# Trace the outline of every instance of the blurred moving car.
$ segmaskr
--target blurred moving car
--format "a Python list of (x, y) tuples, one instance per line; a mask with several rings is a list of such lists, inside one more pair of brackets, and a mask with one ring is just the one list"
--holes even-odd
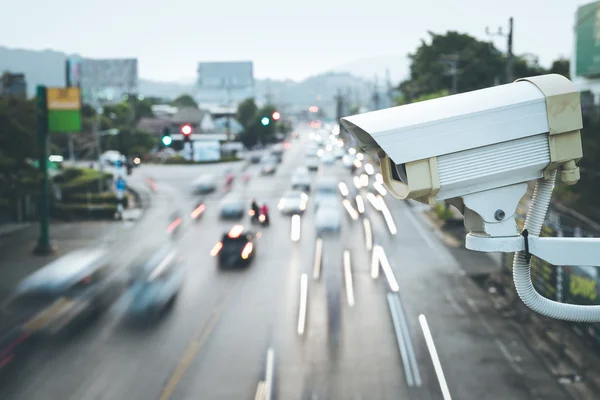
[(336, 178), (332, 176), (327, 176), (325, 177), (319, 177), (315, 184), (315, 208), (318, 208), (323, 201), (328, 199), (332, 199), (337, 201), (338, 197), (338, 183)]
[(319, 160), (318, 156), (312, 155), (306, 157), (305, 164), (309, 171), (317, 171), (319, 167)]
[(230, 268), (240, 266), (247, 266), (254, 257), (256, 237), (254, 233), (247, 230), (241, 225), (235, 225), (229, 232), (223, 235), (221, 241), (217, 243), (211, 252), (211, 256), (216, 256), (218, 260), (218, 268)]
[(348, 154), (347, 154), (343, 156), (342, 160), (344, 167), (350, 169), (354, 164), (355, 156)]
[(243, 217), (245, 213), (245, 207), (243, 199), (238, 195), (234, 193), (229, 193), (222, 199), (219, 208), (219, 212), (220, 218), (225, 219), (239, 219)]
[(278, 162), (277, 161), (274, 157), (270, 156), (263, 158), (262, 163), (261, 170), (261, 174), (264, 175), (273, 175), (276, 171)]
[(176, 250), (168, 244), (161, 248), (152, 255), (145, 263), (133, 268), (128, 293), (131, 299), (129, 306), (129, 311), (132, 315), (141, 316), (157, 316), (168, 310), (175, 302), (180, 289), (184, 281), (184, 272), (181, 266), (181, 260)]
[(317, 235), (334, 234), (339, 234), (341, 230), (342, 214), (339, 203), (333, 199), (322, 200), (321, 208), (320, 206), (315, 215), (315, 226)]
[(169, 219), (169, 224), (167, 228), (167, 234), (169, 234), (174, 239), (178, 237), (181, 232), (183, 219), (181, 214), (179, 211), (175, 211), (170, 214)]
[(56, 260), (32, 274), (19, 283), (5, 310), (7, 314), (11, 314), (20, 321), (19, 325), (23, 331), (31, 335), (36, 334), (57, 334), (68, 330), (78, 324), (98, 315), (109, 307), (120, 295), (125, 287), (124, 282), (111, 276), (112, 270), (108, 260), (109, 252), (103, 248), (89, 248), (74, 251)]
[(334, 156), (330, 151), (326, 151), (322, 156), (322, 160), (323, 164), (328, 165), (333, 165), (335, 161), (335, 157)]
[(300, 191), (296, 190), (292, 190), (284, 193), (278, 204), (278, 207), (282, 214), (286, 215), (297, 214), (302, 214), (306, 209), (308, 198), (306, 194)]
[(204, 194), (212, 192), (216, 190), (217, 181), (215, 175), (211, 174), (204, 174), (193, 181), (192, 185), (194, 193), (199, 194)]
[(334, 150), (333, 154), (336, 159), (342, 159), (346, 153), (343, 148), (339, 147), (338, 147)]
[(306, 192), (310, 191), (311, 187), (311, 178), (308, 171), (305, 167), (299, 167), (293, 174), (291, 178), (291, 188), (295, 190), (301, 190)]
[(262, 153), (263, 152), (254, 150), (249, 155), (249, 160), (252, 164), (256, 164), (260, 163), (262, 157)]

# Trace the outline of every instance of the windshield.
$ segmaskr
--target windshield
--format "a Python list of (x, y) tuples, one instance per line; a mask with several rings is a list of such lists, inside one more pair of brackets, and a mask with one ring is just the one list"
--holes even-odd
[[(61, 295), (68, 301), (57, 323), (43, 332), (28, 332), (37, 344), (19, 354), (0, 354), (0, 400), (239, 400), (381, 400), (600, 400), (600, 322), (586, 314), (600, 317), (600, 252), (592, 238), (600, 238), (600, 0), (473, 1), (265, 1), (80, 1), (2, 0), (0, 30), (0, 335), (21, 325), (9, 315), (28, 315)], [(592, 306), (559, 323), (530, 311), (526, 303), (538, 298), (544, 313), (578, 304)], [(107, 254), (90, 267), (110, 266), (97, 274), (81, 267), (94, 250), (107, 247)], [(36, 276), (49, 264), (79, 250), (70, 263)], [(19, 286), (44, 293), (39, 297), (12, 299)], [(157, 253), (164, 247), (177, 252), (177, 260), (163, 265)], [(537, 211), (531, 205), (549, 200)]]

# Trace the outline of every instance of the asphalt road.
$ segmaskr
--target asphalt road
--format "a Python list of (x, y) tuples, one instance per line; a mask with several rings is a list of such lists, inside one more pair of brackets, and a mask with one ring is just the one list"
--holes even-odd
[[(185, 259), (186, 282), (172, 312), (157, 324), (140, 326), (128, 323), (121, 301), (92, 326), (69, 341), (44, 346), (28, 358), (16, 375), (0, 387), (0, 399), (61, 399), (65, 400), (144, 399), (252, 399), (260, 387), (271, 388), (272, 399), (562, 399), (567, 397), (518, 336), (512, 333), (497, 315), (483, 293), (467, 278), (450, 254), (406, 203), (383, 196), (396, 231), (393, 235), (383, 214), (370, 204), (363, 188), (362, 195), (366, 210), (355, 221), (347, 213), (340, 237), (330, 237), (317, 244), (312, 203), (301, 220), (300, 240), (291, 241), (291, 219), (277, 214), (276, 205), (280, 196), (288, 187), (292, 169), (302, 164), (306, 138), (292, 144), (275, 176), (260, 177), (257, 165), (247, 169), (254, 175), (246, 186), (237, 181), (233, 190), (262, 203), (266, 201), (272, 210), (272, 226), (260, 229), (255, 262), (248, 270), (220, 272), (209, 250), (234, 223), (218, 220), (219, 192), (206, 197), (207, 210), (198, 223), (185, 222), (178, 245)], [(116, 241), (120, 245), (113, 255), (125, 264), (167, 238), (163, 230), (176, 208), (187, 216), (198, 200), (188, 192), (191, 180), (209, 168), (220, 175), (228, 168), (239, 169), (241, 164), (226, 166), (142, 166), (134, 173), (155, 180), (157, 190), (146, 216)], [(365, 235), (364, 219), (368, 220), (379, 263), (374, 270)], [(352, 186), (350, 173), (337, 164), (323, 169), (318, 174), (333, 174)], [(323, 256), (315, 263), (320, 248)]]

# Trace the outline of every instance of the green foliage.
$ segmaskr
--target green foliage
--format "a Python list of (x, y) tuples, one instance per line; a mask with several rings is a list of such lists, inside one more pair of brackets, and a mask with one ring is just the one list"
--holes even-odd
[[(469, 35), (451, 31), (442, 35), (429, 32), (431, 39), (430, 43), (423, 41), (414, 53), (409, 55), (411, 61), (410, 72), (410, 79), (403, 81), (399, 88), (403, 94), (403, 98), (396, 102), (399, 105), (412, 102), (421, 97), (433, 93), (438, 93), (452, 88), (452, 77), (446, 70), (447, 66), (441, 61), (449, 55), (458, 55), (458, 75), (457, 88), (458, 92), (465, 92), (485, 88), (506, 81), (506, 56), (491, 43), (480, 41)], [(569, 61), (565, 59), (556, 60), (549, 71), (535, 63), (530, 63), (523, 57), (516, 56), (513, 61), (515, 79), (549, 73), (558, 73), (569, 77)]]
[(434, 210), (437, 216), (440, 220), (445, 221), (449, 220), (453, 218), (453, 214), (449, 207), (447, 207), (445, 203), (437, 203), (434, 208)]
[(132, 131), (130, 128), (121, 128), (119, 135), (109, 136), (105, 136), (102, 141), (102, 147), (104, 151), (109, 150), (116, 150), (127, 156), (147, 154), (158, 142), (158, 139), (145, 131), (137, 130)]
[(568, 59), (563, 58), (556, 60), (553, 62), (549, 72), (559, 74), (564, 76), (570, 79), (570, 60)]
[(196, 102), (193, 97), (187, 94), (182, 94), (171, 103), (173, 106), (178, 107), (184, 108), (185, 107), (193, 107), (197, 108), (199, 106)]
[(418, 97), (413, 100), (413, 102), (417, 102), (435, 99), (449, 95), (449, 91), (445, 89), (435, 93), (425, 94)]
[[(67, 197), (73, 193), (85, 193), (89, 192), (94, 193), (98, 193), (98, 181), (100, 176), (100, 172), (93, 169), (83, 168), (79, 174), (74, 171), (69, 172), (71, 179), (58, 178), (62, 175), (57, 176), (54, 180), (60, 187), (65, 197)], [(111, 173), (104, 173), (103, 178), (106, 185), (112, 181), (113, 177)]]
[[(272, 121), (272, 114), (276, 111), (276, 107), (272, 105), (267, 105), (260, 109), (256, 105), (253, 99), (245, 99), (238, 107), (236, 118), (244, 128), (241, 139), (245, 146), (249, 147), (261, 143), (269, 143), (274, 141), (277, 130), (281, 128), (282, 121)], [(270, 118), (270, 123), (265, 126), (260, 121), (265, 117)]]
[(182, 155), (177, 155), (164, 160), (164, 164), (171, 165), (182, 164), (186, 165), (191, 164), (210, 164), (227, 162), (231, 162), (240, 161), (241, 159), (236, 156), (224, 156), (218, 161), (200, 161), (198, 162), (190, 160), (186, 160)]
[[(74, 203), (83, 204), (94, 204), (113, 205), (118, 204), (119, 200), (116, 194), (112, 192), (105, 192), (103, 193), (73, 193), (68, 195), (63, 198), (62, 204)], [(126, 195), (122, 200), (124, 208), (127, 208), (129, 199)]]
[(31, 165), (28, 160), (38, 159), (36, 132), (36, 108), (35, 101), (11, 97), (0, 98), (0, 197), (9, 197), (17, 194), (36, 191), (40, 176), (38, 170)]
[(243, 126), (244, 130), (248, 130), (252, 123), (258, 111), (258, 108), (253, 98), (248, 98), (239, 104), (238, 109), (236, 115), (236, 120)]
[(90, 205), (86, 203), (72, 204), (63, 204), (61, 203), (54, 206), (51, 211), (52, 217), (66, 220), (85, 219), (97, 219), (108, 220), (113, 219), (117, 211), (117, 204), (94, 204)]

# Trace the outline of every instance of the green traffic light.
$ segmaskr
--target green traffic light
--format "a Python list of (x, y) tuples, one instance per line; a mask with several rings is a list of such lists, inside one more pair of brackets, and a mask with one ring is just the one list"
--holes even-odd
[(269, 118), (267, 117), (263, 117), (261, 121), (261, 122), (263, 126), (267, 126), (270, 122)]
[(172, 143), (172, 138), (169, 136), (163, 136), (162, 141), (162, 143), (166, 146), (170, 146)]

